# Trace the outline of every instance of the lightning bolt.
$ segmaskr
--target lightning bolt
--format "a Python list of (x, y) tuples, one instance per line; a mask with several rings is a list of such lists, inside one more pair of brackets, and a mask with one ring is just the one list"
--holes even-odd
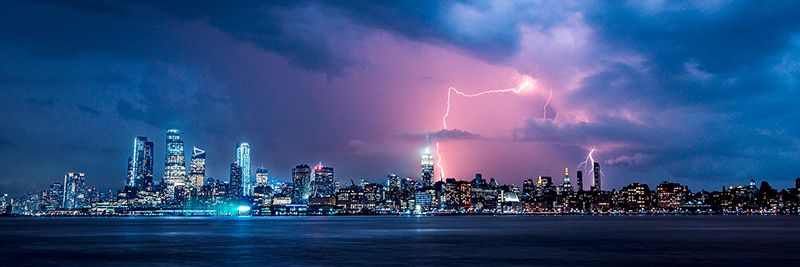
[(549, 105), (553, 95), (553, 93), (552, 88), (549, 93), (549, 95), (543, 107), (543, 114), (542, 119), (547, 119), (547, 109)]
[[(592, 148), (584, 161), (579, 164), (577, 168), (579, 169), (584, 166), (584, 172), (588, 173), (586, 174), (588, 175), (593, 172), (593, 166), (595, 161), (594, 160), (592, 155), (595, 151), (597, 149)], [(587, 169), (592, 169), (588, 172)]]
[[(533, 79), (527, 75), (523, 82), (515, 88), (500, 89), (483, 91), (481, 92), (470, 94), (462, 92), (453, 87), (448, 88), (447, 103), (445, 112), (442, 118), (442, 124), (443, 130), (447, 130), (447, 118), (450, 112), (452, 95), (455, 94), (465, 97), (476, 97), (487, 94), (506, 93), (514, 93), (518, 94), (528, 88), (533, 86)], [(440, 176), (440, 181), (444, 180), (445, 172), (441, 163), (443, 157), (440, 151), (440, 143), (436, 141), (436, 152), (437, 158), (436, 165), (439, 170)], [(552, 90), (551, 95), (552, 97)]]
[[(584, 161), (579, 164), (577, 168), (579, 169), (584, 166), (584, 172), (588, 175), (592, 174), (594, 170), (593, 166), (595, 162), (594, 158), (593, 157), (593, 153), (597, 150), (593, 148), (592, 148)], [(605, 176), (601, 169), (600, 174), (601, 176)]]

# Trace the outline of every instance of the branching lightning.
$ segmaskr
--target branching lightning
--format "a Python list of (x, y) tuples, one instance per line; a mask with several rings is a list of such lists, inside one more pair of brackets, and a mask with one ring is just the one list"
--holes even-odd
[[(588, 175), (592, 173), (593, 171), (594, 160), (592, 155), (595, 151), (594, 147), (593, 149), (591, 149), (585, 160), (579, 164), (577, 168), (579, 169), (582, 167), (584, 168), (584, 172), (588, 173), (586, 174)], [(589, 171), (586, 170), (589, 169)]]
[[(595, 161), (593, 157), (593, 153), (597, 150), (593, 148), (592, 148), (584, 161), (579, 164), (577, 168), (580, 169), (582, 166), (584, 171), (587, 175), (591, 175), (594, 171), (594, 168), (593, 168)], [(605, 176), (601, 169), (600, 174), (601, 176)]]
[[(453, 87), (450, 87), (448, 90), (446, 110), (442, 118), (442, 124), (443, 130), (447, 130), (447, 118), (450, 112), (452, 94), (454, 93), (464, 97), (475, 97), (488, 94), (501, 93), (516, 93), (518, 94), (524, 90), (533, 86), (533, 78), (525, 76), (525, 79), (518, 87), (514, 88), (501, 89), (484, 91), (476, 93), (470, 94), (464, 93)], [(445, 176), (445, 172), (442, 163), (442, 155), (440, 152), (440, 143), (436, 141), (436, 154), (437, 158), (436, 165), (439, 170), (440, 180), (444, 180)], [(549, 97), (547, 103), (549, 103), (550, 99)], [(550, 96), (552, 98), (552, 90)]]

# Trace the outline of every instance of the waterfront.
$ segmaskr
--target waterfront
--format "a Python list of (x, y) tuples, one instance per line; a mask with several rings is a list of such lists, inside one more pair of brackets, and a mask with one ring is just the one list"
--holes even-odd
[(0, 254), (5, 266), (37, 266), (57, 264), (71, 266), (151, 266), (190, 265), (194, 266), (241, 265), (269, 265), (324, 266), (348, 264), (371, 265), (440, 265), (444, 264), (545, 265), (762, 265), (770, 264), (788, 265), (800, 260), (800, 217), (792, 216), (470, 216), (432, 217), (357, 216), (353, 217), (159, 217), (82, 218), (76, 217), (50, 218), (0, 218)]

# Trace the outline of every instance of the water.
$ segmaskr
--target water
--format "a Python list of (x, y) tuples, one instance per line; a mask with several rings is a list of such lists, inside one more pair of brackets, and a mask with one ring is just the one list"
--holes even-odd
[(599, 265), (795, 265), (800, 259), (800, 216), (637, 216), (615, 217), (565, 216), (462, 216), (458, 217), (339, 217), (158, 218), (0, 218), (0, 266), (39, 266), (56, 264), (70, 266), (171, 266), (176, 265), (209, 266), (269, 265), (322, 266), (350, 264), (367, 265)]

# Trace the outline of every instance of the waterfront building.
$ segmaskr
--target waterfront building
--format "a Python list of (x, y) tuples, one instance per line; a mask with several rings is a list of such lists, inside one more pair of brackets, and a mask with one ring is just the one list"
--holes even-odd
[(167, 196), (171, 199), (175, 198), (175, 188), (185, 186), (187, 177), (184, 147), (184, 143), (181, 139), (181, 132), (177, 129), (169, 129), (166, 133), (166, 144), (165, 167), (163, 178), (163, 181)]
[(678, 183), (673, 183), (666, 181), (662, 181), (656, 188), (657, 201), (657, 205), (659, 209), (666, 210), (670, 210), (670, 211), (679, 209), (682, 205), (686, 203), (689, 196), (691, 194), (687, 186), (682, 185)]
[(307, 204), (310, 196), (311, 167), (306, 164), (298, 164), (292, 171), (292, 184), (293, 188), (291, 196), (293, 204)]
[(241, 168), (242, 176), (242, 196), (251, 196), (253, 191), (253, 185), (251, 169), (251, 152), (250, 147), (248, 143), (239, 143), (236, 147), (236, 161), (237, 165)]
[(651, 192), (647, 184), (632, 183), (620, 189), (617, 206), (623, 210), (628, 211), (645, 211), (651, 209)]
[(573, 190), (570, 179), (569, 172), (568, 168), (565, 168), (565, 170), (562, 184), (561, 189), (562, 194), (569, 195), (573, 194)]
[(314, 175), (312, 185), (313, 191), (311, 195), (318, 197), (330, 197), (335, 194), (336, 190), (334, 179), (334, 169), (329, 166), (324, 166), (320, 163), (319, 165), (315, 166), (314, 171)]
[(189, 183), (194, 190), (199, 190), (203, 187), (205, 183), (206, 155), (206, 151), (193, 146), (193, 151), (192, 156), (190, 162)]
[(593, 167), (593, 182), (592, 191), (602, 191), (601, 182), (601, 174), (600, 165), (598, 162), (594, 162)]
[(85, 196), (85, 173), (81, 172), (69, 172), (64, 176), (63, 191), (62, 207), (67, 210), (78, 209), (82, 208), (86, 203), (84, 202)]
[(134, 138), (132, 155), (128, 158), (128, 165), (127, 186), (134, 187), (140, 190), (153, 190), (154, 183), (153, 185), (154, 144), (152, 141), (148, 141), (146, 137), (142, 136)]
[(430, 147), (426, 147), (423, 151), (421, 158), (421, 181), (423, 186), (428, 187), (432, 186), (434, 181), (434, 158), (432, 153)]
[(261, 167), (256, 170), (255, 178), (256, 177), (255, 182), (256, 180), (256, 186), (263, 187), (267, 187), (269, 184), (269, 173), (268, 169)]
[(57, 182), (52, 184), (47, 188), (41, 192), (41, 194), (39, 198), (40, 202), (40, 210), (47, 211), (58, 210), (62, 208), (64, 191), (64, 187), (62, 183)]
[(227, 190), (231, 197), (235, 198), (239, 198), (243, 197), (244, 190), (243, 189), (244, 187), (243, 182), (242, 169), (237, 162), (233, 162), (230, 166), (229, 186), (228, 190)]

